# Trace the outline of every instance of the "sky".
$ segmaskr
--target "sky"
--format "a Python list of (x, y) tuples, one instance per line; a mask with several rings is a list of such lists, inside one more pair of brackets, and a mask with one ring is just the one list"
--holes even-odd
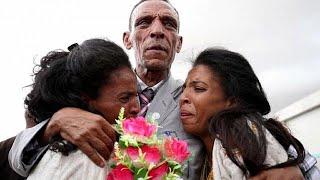
[[(202, 50), (208, 47), (217, 46), (241, 53), (246, 57), (252, 66), (261, 82), (270, 101), (272, 110), (271, 115), (298, 100), (320, 89), (320, 22), (320, 0), (304, 0), (226, 0), (222, 1), (212, 0), (199, 0), (195, 1), (177, 0), (170, 0), (179, 12), (181, 23), (180, 33), (183, 37), (182, 51), (177, 55), (172, 67), (172, 75), (176, 78), (184, 80), (190, 67), (191, 60)], [(0, 140), (14, 136), (25, 128), (23, 100), (30, 89), (25, 87), (32, 83), (32, 71), (35, 64), (39, 62), (40, 58), (51, 50), (62, 49), (66, 50), (68, 46), (76, 42), (80, 43), (88, 38), (107, 38), (122, 46), (122, 33), (128, 30), (128, 20), (131, 9), (138, 0), (92, 0), (88, 1), (78, 0), (57, 0), (53, 1), (35, 0), (23, 1), (12, 0), (0, 2), (0, 47), (1, 51), (0, 66), (0, 80), (1, 84), (0, 93), (0, 113), (1, 117)], [(133, 52), (127, 51), (131, 59), (134, 65)]]

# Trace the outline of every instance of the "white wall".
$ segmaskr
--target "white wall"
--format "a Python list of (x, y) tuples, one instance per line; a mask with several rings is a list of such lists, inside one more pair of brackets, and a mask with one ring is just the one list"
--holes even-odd
[(305, 148), (313, 155), (317, 157), (318, 161), (317, 166), (320, 167), (320, 108), (320, 91), (318, 91), (300, 100), (289, 106), (277, 113), (279, 117), (279, 120), (284, 122), (289, 128), (294, 136), (301, 141)]

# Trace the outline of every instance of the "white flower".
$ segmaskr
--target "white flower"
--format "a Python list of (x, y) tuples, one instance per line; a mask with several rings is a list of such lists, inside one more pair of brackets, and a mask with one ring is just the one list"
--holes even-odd
[(160, 118), (160, 114), (156, 112), (152, 114), (152, 119), (156, 120)]

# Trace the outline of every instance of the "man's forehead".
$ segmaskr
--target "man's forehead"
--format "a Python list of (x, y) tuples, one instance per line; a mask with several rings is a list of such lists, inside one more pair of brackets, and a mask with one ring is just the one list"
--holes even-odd
[(155, 16), (170, 16), (174, 18), (178, 21), (178, 15), (177, 13), (171, 5), (163, 1), (158, 1), (153, 0), (149, 1), (146, 1), (137, 6), (133, 12), (132, 16), (132, 20), (133, 22), (138, 18), (144, 16), (150, 16), (148, 15)]

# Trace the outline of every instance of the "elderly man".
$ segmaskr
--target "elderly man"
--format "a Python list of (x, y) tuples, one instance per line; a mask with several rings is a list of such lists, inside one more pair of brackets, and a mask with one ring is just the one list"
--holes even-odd
[[(185, 171), (186, 178), (191, 179), (199, 179), (203, 157), (202, 143), (194, 137), (184, 132), (180, 121), (179, 108), (177, 104), (182, 90), (181, 88), (182, 82), (173, 79), (170, 73), (170, 69), (176, 53), (179, 53), (182, 45), (182, 38), (179, 34), (179, 15), (176, 9), (166, 0), (143, 0), (135, 5), (130, 15), (129, 24), (129, 31), (123, 34), (123, 40), (124, 44), (127, 49), (133, 49), (135, 53), (136, 65), (135, 71), (138, 79), (138, 83), (141, 108), (140, 114), (143, 115), (154, 112), (159, 112), (160, 118), (156, 120), (162, 128), (159, 130), (158, 135), (172, 135), (187, 141), (194, 156), (188, 165)], [(104, 166), (103, 158), (107, 160), (112, 150), (115, 139), (115, 133), (108, 122), (100, 116), (95, 114), (78, 109), (72, 108), (65, 108), (54, 114), (50, 121), (44, 122), (31, 129), (26, 130), (17, 137), (9, 156), (12, 167), (21, 175), (27, 176), (30, 170), (46, 150), (48, 146), (48, 140), (54, 135), (59, 134), (65, 139), (78, 146), (93, 162), (102, 167)], [(292, 172), (301, 175), (298, 167), (283, 171)]]
[[(156, 120), (162, 128), (158, 130), (158, 135), (171, 135), (187, 141), (194, 156), (188, 165), (185, 171), (185, 176), (189, 179), (199, 179), (202, 160), (202, 142), (185, 132), (179, 119), (179, 115), (178, 99), (181, 93), (181, 88), (182, 82), (173, 79), (170, 73), (170, 69), (176, 53), (180, 51), (182, 43), (182, 37), (178, 35), (179, 29), (179, 17), (178, 13), (170, 3), (166, 1), (140, 1), (133, 9), (130, 16), (129, 25), (129, 31), (123, 34), (123, 41), (126, 48), (134, 50), (136, 59), (136, 74), (138, 79), (139, 93), (141, 97), (140, 101), (142, 106), (142, 110), (141, 115), (149, 114), (153, 112), (160, 113), (160, 118)], [(9, 156), (11, 164), (16, 171), (23, 176), (27, 176), (32, 167), (46, 150), (48, 140), (54, 135), (59, 133), (62, 137), (76, 145), (94, 161), (98, 166), (105, 166), (101, 156), (108, 160), (115, 138), (115, 133), (108, 122), (100, 116), (95, 114), (72, 108), (67, 108), (61, 110), (54, 115), (49, 122), (40, 124), (32, 129), (29, 129), (21, 133), (14, 144)]]

